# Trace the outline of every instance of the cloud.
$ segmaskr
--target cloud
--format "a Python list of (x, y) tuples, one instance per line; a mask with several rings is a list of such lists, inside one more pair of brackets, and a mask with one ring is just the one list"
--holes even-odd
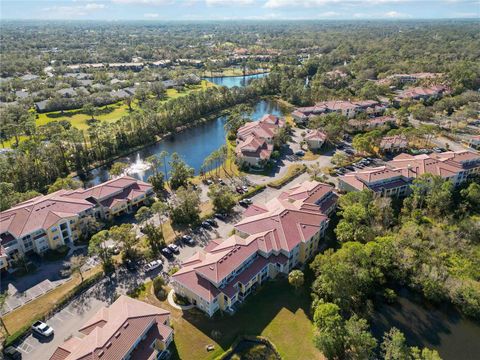
[(145, 13), (143, 16), (146, 18), (155, 19), (153, 18), (158, 18), (159, 16), (159, 14), (157, 13)]
[(209, 6), (242, 6), (253, 5), (255, 2), (255, 0), (205, 0), (206, 5)]
[(43, 8), (41, 11), (45, 13), (45, 17), (50, 19), (61, 18), (73, 18), (87, 16), (93, 13), (104, 9), (108, 7), (104, 4), (88, 2), (84, 5), (74, 5), (54, 6)]
[(386, 12), (384, 15), (389, 18), (396, 18), (409, 17), (409, 15), (395, 11), (388, 11), (390, 12)]
[(173, 0), (110, 0), (113, 2), (111, 3), (120, 4), (129, 4), (148, 5), (153, 5), (157, 6), (171, 4)]
[(412, 3), (419, 0), (267, 0), (263, 7), (270, 8), (295, 7), (302, 7), (306, 8), (319, 7), (327, 5), (350, 5), (363, 6), (384, 5), (393, 4), (408, 3)]

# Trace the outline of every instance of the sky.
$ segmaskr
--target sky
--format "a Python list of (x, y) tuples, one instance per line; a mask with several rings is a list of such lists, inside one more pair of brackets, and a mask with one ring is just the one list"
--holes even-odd
[(39, 19), (50, 20), (54, 19), (69, 20), (147, 20), (151, 21), (182, 20), (317, 20), (393, 19), (426, 19), (461, 18), (480, 19), (480, 0), (0, 0), (0, 19)]

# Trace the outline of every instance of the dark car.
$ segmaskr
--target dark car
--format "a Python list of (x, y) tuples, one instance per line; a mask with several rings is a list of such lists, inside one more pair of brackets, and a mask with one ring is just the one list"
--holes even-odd
[(136, 271), (137, 267), (137, 264), (133, 261), (130, 259), (125, 259), (123, 263), (127, 270), (130, 271)]
[(218, 219), (224, 221), (226, 220), (227, 216), (227, 214), (216, 213), (214, 216)]
[(345, 168), (351, 171), (355, 171), (355, 168), (353, 166), (349, 165), (347, 166), (345, 166)]
[(247, 207), (250, 205), (244, 200), (240, 200), (239, 202), (239, 206), (240, 205), (243, 207)]
[(201, 224), (202, 227), (206, 229), (211, 229), (212, 227), (212, 226), (209, 222), (205, 221), (204, 220)]
[(218, 223), (212, 218), (210, 219), (209, 219), (204, 220), (210, 224), (210, 225), (214, 227), (218, 227)]
[(344, 147), (344, 144), (340, 144), (342, 143), (338, 144), (337, 143), (336, 148), (341, 150), (344, 149), (345, 145)]
[(236, 192), (240, 194), (243, 194), (244, 192), (244, 190), (240, 187), (236, 187)]
[(346, 154), (353, 155), (354, 153), (354, 151), (350, 149), (345, 149), (347, 150), (344, 150)]
[(191, 246), (195, 245), (195, 242), (191, 236), (187, 235), (183, 235), (181, 238), (182, 242), (186, 244)]
[(165, 247), (161, 251), (162, 255), (169, 259), (173, 258), (173, 252), (169, 249)]
[(8, 360), (10, 359), (13, 360), (21, 360), (22, 358), (22, 354), (15, 348), (12, 346), (8, 346), (4, 351), (5, 358)]

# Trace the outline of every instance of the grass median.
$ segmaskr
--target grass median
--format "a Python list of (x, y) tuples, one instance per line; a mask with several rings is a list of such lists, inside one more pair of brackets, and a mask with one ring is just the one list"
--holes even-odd
[[(73, 293), (77, 287), (82, 284), (79, 275), (74, 275), (71, 280), (65, 283), (45, 294), (33, 300), (19, 308), (9, 313), (2, 318), (10, 335), (7, 339), (7, 343), (10, 343), (23, 334), (30, 326), (34, 321), (45, 318), (57, 306)], [(101, 266), (97, 266), (84, 273), (84, 284), (98, 274), (102, 272)]]

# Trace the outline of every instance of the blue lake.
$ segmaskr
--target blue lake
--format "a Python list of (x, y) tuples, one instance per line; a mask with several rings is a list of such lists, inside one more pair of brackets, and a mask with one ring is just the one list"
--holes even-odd
[(268, 73), (262, 73), (260, 74), (243, 76), (225, 77), (204, 77), (203, 79), (211, 82), (220, 86), (224, 86), (228, 88), (236, 87), (243, 87), (248, 85), (251, 80), (256, 79), (262, 78), (268, 75)]
[[(158, 155), (164, 150), (171, 154), (175, 152), (179, 154), (187, 164), (195, 169), (195, 173), (198, 174), (205, 158), (214, 151), (221, 147), (226, 141), (226, 134), (224, 128), (227, 116), (222, 116), (213, 120), (182, 131), (171, 138), (165, 139), (136, 152), (125, 158), (118, 160), (132, 164), (137, 163), (141, 166), (142, 160), (152, 155)], [(267, 100), (260, 100), (254, 107), (253, 112), (250, 117), (254, 121), (259, 119), (266, 114), (283, 115), (282, 111), (276, 102)], [(109, 179), (108, 167), (105, 166), (92, 170), (86, 181), (86, 186), (92, 186), (105, 181)], [(147, 180), (152, 173), (151, 170), (146, 170), (130, 174), (141, 180)]]

